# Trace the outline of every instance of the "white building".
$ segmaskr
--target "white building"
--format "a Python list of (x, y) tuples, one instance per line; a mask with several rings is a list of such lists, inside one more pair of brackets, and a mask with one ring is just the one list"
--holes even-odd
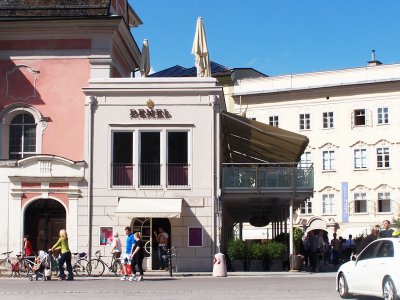
[(398, 216), (400, 200), (400, 184), (398, 179), (400, 175), (400, 150), (399, 146), (400, 112), (398, 103), (400, 96), (400, 64), (384, 65), (377, 61), (370, 61), (367, 67), (311, 73), (240, 80), (234, 88), (235, 113), (246, 112), (246, 116), (271, 125), (308, 136), (310, 142), (302, 157), (302, 165), (314, 164), (314, 195), (298, 211), (295, 222), (306, 230), (321, 229), (327, 230), (331, 238), (334, 231), (345, 238), (350, 234), (354, 236), (369, 233), (371, 227), (387, 219), (391, 220)]

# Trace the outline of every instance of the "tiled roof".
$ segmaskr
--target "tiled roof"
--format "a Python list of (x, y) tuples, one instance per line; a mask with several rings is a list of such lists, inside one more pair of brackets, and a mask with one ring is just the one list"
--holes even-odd
[(76, 17), (99, 16), (107, 16), (109, 13), (110, 4), (111, 0), (2, 0), (0, 6), (0, 18), (33, 17)]
[[(196, 67), (187, 68), (181, 67), (183, 66), (176, 65), (176, 66), (168, 68), (152, 74), (148, 76), (151, 77), (195, 77), (197, 76), (197, 72)], [(214, 62), (210, 62), (212, 76), (215, 77), (227, 75), (230, 75), (231, 70), (221, 65)]]

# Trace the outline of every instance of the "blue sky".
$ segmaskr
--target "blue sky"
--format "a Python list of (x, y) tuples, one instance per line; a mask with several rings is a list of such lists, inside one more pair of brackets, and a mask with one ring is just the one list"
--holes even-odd
[(376, 50), (376, 59), (385, 64), (400, 63), (400, 1), (395, 0), (263, 0), (128, 0), (144, 24), (132, 31), (140, 49), (144, 38), (149, 39), (151, 63), (153, 70), (158, 71), (176, 65), (187, 67), (194, 67), (194, 58), (191, 53), (197, 17), (203, 16), (211, 60), (230, 68), (251, 67), (269, 75), (290, 74), (366, 66), (367, 61), (371, 60), (371, 49)]

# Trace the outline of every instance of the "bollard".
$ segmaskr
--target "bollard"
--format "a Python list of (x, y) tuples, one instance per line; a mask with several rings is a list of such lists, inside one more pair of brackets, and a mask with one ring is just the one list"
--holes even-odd
[(225, 255), (221, 253), (217, 253), (214, 257), (213, 268), (213, 277), (227, 277), (227, 270), (226, 266)]

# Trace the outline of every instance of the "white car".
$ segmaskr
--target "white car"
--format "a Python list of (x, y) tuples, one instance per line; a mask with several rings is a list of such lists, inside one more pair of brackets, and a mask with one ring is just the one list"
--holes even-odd
[(336, 276), (336, 289), (342, 298), (347, 298), (354, 294), (382, 297), (385, 299), (399, 299), (400, 285), (400, 238), (383, 238), (372, 242), (353, 260), (347, 262), (340, 267)]

